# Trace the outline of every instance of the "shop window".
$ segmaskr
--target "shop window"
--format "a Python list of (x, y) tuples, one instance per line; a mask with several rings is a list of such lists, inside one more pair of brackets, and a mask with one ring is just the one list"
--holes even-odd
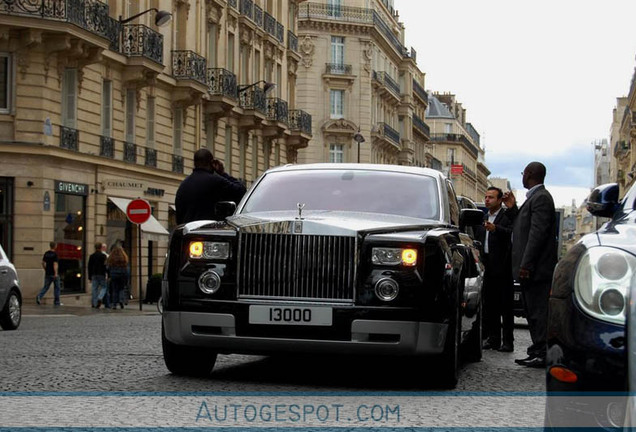
[(57, 244), (56, 249), (59, 261), (59, 272), (61, 284), (61, 289), (63, 293), (83, 292), (85, 240), (85, 196), (55, 193), (54, 240)]
[(13, 218), (13, 206), (14, 178), (0, 177), (0, 243), (10, 259), (13, 259), (13, 241), (12, 237), (13, 231), (13, 226), (12, 222)]

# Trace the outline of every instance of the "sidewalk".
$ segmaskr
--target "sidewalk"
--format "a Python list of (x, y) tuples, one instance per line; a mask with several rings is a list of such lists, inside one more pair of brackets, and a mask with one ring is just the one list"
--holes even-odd
[(47, 304), (38, 305), (34, 303), (23, 303), (22, 308), (22, 317), (31, 316), (69, 315), (80, 316), (93, 315), (116, 314), (139, 315), (159, 315), (156, 303), (152, 304), (142, 304), (142, 311), (139, 310), (139, 303), (136, 301), (131, 301), (122, 309), (107, 309), (103, 307), (98, 309), (87, 306), (66, 305), (58, 306)]

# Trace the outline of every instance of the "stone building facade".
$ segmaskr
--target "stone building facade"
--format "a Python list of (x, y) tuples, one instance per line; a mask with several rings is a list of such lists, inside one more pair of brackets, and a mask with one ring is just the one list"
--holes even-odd
[[(295, 87), (301, 58), (297, 35), (297, 13), (302, 0), (153, 0), (100, 2), (96, 0), (18, 0), (0, 2), (0, 169), (0, 242), (16, 265), (26, 299), (33, 298), (44, 280), (40, 260), (50, 241), (57, 241), (65, 304), (89, 304), (86, 262), (95, 242), (123, 245), (131, 258), (133, 294), (137, 295), (138, 258), (140, 254), (142, 286), (151, 274), (161, 272), (170, 230), (174, 225), (174, 195), (182, 179), (191, 171), (193, 151), (208, 146), (231, 174), (249, 184), (268, 167), (296, 161), (298, 150), (307, 146), (311, 136), (311, 116), (296, 103)], [(142, 250), (137, 249), (138, 231), (124, 216), (128, 201), (140, 197), (150, 201), (154, 217), (141, 227)], [(172, 19), (161, 27), (155, 21), (169, 13)]]
[(430, 151), (429, 127), (424, 120), (428, 99), (424, 81), (425, 75), (417, 66), (415, 50), (404, 46), (404, 29), (392, 0), (322, 0), (302, 3), (299, 7), (299, 49), (301, 56), (297, 84), (297, 101), (310, 112), (313, 120), (312, 139), (308, 147), (299, 154), (298, 162), (354, 162), (400, 164), (439, 168), (439, 162), (434, 159)]

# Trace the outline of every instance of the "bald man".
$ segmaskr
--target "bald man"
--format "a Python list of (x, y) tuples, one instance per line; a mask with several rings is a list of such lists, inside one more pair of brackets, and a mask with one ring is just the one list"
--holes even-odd
[(545, 367), (548, 303), (553, 273), (557, 262), (557, 231), (554, 200), (543, 184), (546, 174), (546, 167), (541, 162), (532, 162), (527, 165), (522, 173), (523, 186), (527, 189), (526, 200), (521, 207), (517, 208), (515, 197), (511, 192), (504, 194), (504, 203), (508, 209), (506, 213), (513, 221), (512, 246), (512, 266), (513, 276), (521, 286), (532, 343), (527, 350), (528, 358), (514, 360), (518, 365), (541, 368)]

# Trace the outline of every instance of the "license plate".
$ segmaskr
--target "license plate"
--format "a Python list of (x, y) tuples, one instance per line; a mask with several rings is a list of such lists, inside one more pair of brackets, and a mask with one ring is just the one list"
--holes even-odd
[(327, 307), (278, 306), (251, 305), (249, 309), (249, 324), (287, 325), (327, 326), (332, 326), (332, 309)]
[(514, 292), (514, 301), (520, 301), (521, 295), (521, 293), (519, 292)]

